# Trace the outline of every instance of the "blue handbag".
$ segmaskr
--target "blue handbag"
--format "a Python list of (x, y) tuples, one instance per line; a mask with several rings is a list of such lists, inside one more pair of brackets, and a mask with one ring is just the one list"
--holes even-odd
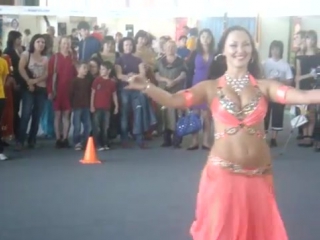
[(202, 129), (202, 123), (201, 119), (199, 115), (194, 113), (195, 112), (190, 111), (189, 113), (184, 116), (180, 117), (176, 124), (176, 135), (179, 137), (181, 137), (198, 132)]

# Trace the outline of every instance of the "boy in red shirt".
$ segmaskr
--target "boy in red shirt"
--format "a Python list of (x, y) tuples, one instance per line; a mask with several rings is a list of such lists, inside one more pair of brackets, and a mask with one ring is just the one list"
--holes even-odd
[(93, 114), (93, 133), (98, 146), (98, 151), (109, 150), (108, 135), (108, 129), (110, 121), (110, 112), (113, 100), (115, 107), (114, 114), (118, 114), (118, 101), (116, 89), (116, 84), (114, 80), (110, 79), (110, 73), (113, 68), (113, 64), (108, 61), (101, 63), (100, 70), (100, 76), (96, 78), (93, 82), (91, 90), (91, 105), (90, 109)]

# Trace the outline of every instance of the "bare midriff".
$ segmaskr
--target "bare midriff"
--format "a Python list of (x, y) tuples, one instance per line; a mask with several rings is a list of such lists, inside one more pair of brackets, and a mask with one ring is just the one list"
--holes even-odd
[[(269, 147), (266, 142), (264, 138), (257, 138), (256, 136), (249, 134), (246, 130), (241, 129), (234, 134), (222, 139), (216, 139), (214, 144), (210, 152), (209, 161), (212, 161), (212, 158), (218, 157), (227, 162), (230, 162), (239, 165), (245, 169), (255, 169), (262, 168), (266, 167), (271, 164), (271, 156)], [(216, 122), (215, 123), (215, 128), (216, 132), (223, 132), (229, 126)], [(263, 123), (249, 127), (256, 129), (258, 131), (264, 132)]]
[(210, 154), (209, 163), (226, 168), (231, 171), (251, 175), (258, 175), (267, 174), (271, 169), (271, 161), (270, 152), (265, 140), (264, 124), (263, 123), (268, 107), (268, 103), (258, 86), (254, 78), (250, 77), (252, 86), (251, 97), (247, 104), (240, 106), (224, 93), (225, 82), (222, 78), (218, 83), (217, 96), (212, 100), (211, 107), (212, 115), (215, 121), (215, 131), (214, 135), (215, 141), (214, 145)]

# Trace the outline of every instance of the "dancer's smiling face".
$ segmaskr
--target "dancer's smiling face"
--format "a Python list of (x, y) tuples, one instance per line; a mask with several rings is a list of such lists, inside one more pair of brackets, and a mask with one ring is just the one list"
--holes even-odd
[(250, 36), (245, 32), (240, 30), (236, 30), (229, 33), (226, 39), (224, 47), (223, 54), (226, 58), (227, 65), (232, 67), (239, 68), (243, 68), (248, 66), (248, 64), (252, 57), (253, 47), (250, 40)]

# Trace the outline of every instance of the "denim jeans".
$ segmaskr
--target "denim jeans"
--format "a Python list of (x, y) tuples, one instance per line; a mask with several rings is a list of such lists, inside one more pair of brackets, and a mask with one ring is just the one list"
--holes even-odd
[(22, 146), (26, 140), (28, 125), (31, 117), (32, 118), (29, 133), (28, 140), (28, 144), (35, 144), (38, 131), (39, 127), (39, 124), (42, 113), (47, 97), (46, 88), (38, 88), (37, 92), (31, 92), (28, 90), (24, 90), (22, 93), (22, 106), (20, 126), (18, 141)]
[(48, 137), (55, 137), (54, 122), (54, 112), (52, 102), (51, 100), (47, 99), (44, 105), (44, 110), (43, 108), (42, 115), (40, 120), (40, 124), (44, 134), (45, 135)]
[(151, 108), (147, 98), (144, 94), (138, 91), (122, 89), (120, 92), (121, 104), (121, 141), (128, 141), (128, 123), (129, 113), (131, 109), (133, 113), (133, 131), (132, 131), (136, 138), (137, 143), (141, 143), (143, 140), (143, 136), (144, 132), (148, 131), (150, 127), (156, 123), (155, 115)]
[(107, 145), (108, 145), (108, 130), (110, 122), (110, 111), (108, 110), (100, 109), (96, 109), (94, 113), (93, 114), (93, 131), (96, 142), (98, 146), (103, 147)]
[[(91, 128), (91, 118), (90, 109), (88, 108), (83, 108), (79, 109), (74, 109), (73, 112), (73, 129), (74, 127), (73, 134), (73, 141), (75, 145), (78, 144), (86, 144), (88, 138), (90, 134)], [(81, 125), (83, 128), (83, 132), (81, 135)]]

